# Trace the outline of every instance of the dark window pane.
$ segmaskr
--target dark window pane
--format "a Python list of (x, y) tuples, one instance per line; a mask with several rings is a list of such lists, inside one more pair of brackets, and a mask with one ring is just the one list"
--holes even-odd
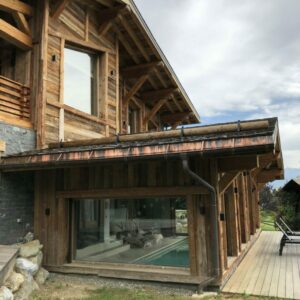
[(134, 199), (129, 200), (121, 199), (109, 199), (97, 200), (91, 199), (79, 200), (75, 200), (76, 222), (76, 259), (86, 261), (158, 265), (164, 266), (185, 267), (189, 267), (189, 256), (187, 215), (186, 200), (182, 198), (172, 198), (160, 197), (158, 198)]

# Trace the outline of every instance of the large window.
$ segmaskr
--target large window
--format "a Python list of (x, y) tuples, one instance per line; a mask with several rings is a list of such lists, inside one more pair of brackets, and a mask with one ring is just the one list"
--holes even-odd
[(187, 222), (187, 211), (185, 199), (178, 197), (170, 198), (161, 197), (157, 198), (133, 199), (106, 199), (98, 200), (94, 199), (74, 200), (75, 212), (75, 217), (74, 244), (76, 248), (75, 260), (86, 261), (137, 264), (142, 264), (163, 266), (184, 267), (189, 267), (189, 254)]
[(93, 92), (93, 88), (95, 81), (95, 74), (94, 69), (95, 63), (95, 59), (94, 55), (87, 53), (68, 48), (65, 48), (64, 55), (64, 103), (86, 113), (91, 114), (95, 114), (93, 102), (94, 101)]

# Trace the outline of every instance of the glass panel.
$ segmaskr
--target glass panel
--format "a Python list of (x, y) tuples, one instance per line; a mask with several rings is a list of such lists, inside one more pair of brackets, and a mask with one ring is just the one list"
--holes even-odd
[(91, 114), (92, 112), (92, 71), (92, 58), (89, 54), (65, 48), (64, 57), (64, 103), (77, 109), (84, 112)]
[(75, 200), (76, 242), (77, 249), (75, 259), (85, 261), (140, 264), (181, 267), (189, 267), (189, 255), (187, 213), (186, 202), (184, 198), (172, 198), (160, 197), (158, 198), (152, 198), (128, 200), (122, 199), (107, 199), (97, 200), (95, 199)]

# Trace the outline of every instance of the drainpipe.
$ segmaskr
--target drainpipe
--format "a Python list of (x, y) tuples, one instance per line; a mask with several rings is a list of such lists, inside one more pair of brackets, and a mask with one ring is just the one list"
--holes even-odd
[(213, 218), (212, 227), (212, 254), (214, 274), (216, 278), (218, 278), (220, 274), (219, 251), (219, 243), (218, 222), (218, 218), (217, 199), (216, 192), (215, 188), (202, 178), (191, 170), (189, 166), (187, 154), (183, 154), (181, 155), (182, 161), (183, 170), (189, 175), (200, 185), (205, 187), (206, 188), (210, 191), (211, 199), (211, 204), (210, 206)]

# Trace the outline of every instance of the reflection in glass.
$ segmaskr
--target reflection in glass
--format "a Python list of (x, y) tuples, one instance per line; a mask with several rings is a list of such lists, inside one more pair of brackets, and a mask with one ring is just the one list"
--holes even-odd
[(66, 48), (64, 50), (64, 103), (86, 113), (91, 114), (92, 112), (92, 90), (93, 72), (92, 68), (93, 60), (92, 56), (86, 53)]
[(75, 260), (87, 261), (121, 263), (144, 264), (164, 266), (185, 267), (189, 267), (189, 255), (186, 200), (182, 198), (161, 198), (152, 198), (128, 200), (122, 199), (105, 199), (97, 200), (93, 199), (75, 200), (75, 221), (76, 227), (75, 234), (77, 250)]

